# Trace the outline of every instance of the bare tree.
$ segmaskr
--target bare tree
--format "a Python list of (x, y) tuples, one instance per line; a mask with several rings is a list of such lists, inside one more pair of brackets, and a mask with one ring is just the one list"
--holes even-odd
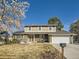
[(14, 30), (12, 29), (16, 28), (20, 28), (22, 19), (25, 17), (25, 13), (27, 10), (29, 6), (29, 3), (27, 1), (19, 0), (0, 0), (0, 32), (5, 32), (3, 31), (9, 32), (13, 32)]

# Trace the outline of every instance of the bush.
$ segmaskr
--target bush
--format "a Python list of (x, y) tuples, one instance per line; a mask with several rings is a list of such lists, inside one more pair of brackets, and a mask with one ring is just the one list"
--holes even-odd
[(10, 43), (15, 44), (15, 43), (19, 43), (19, 40), (15, 39), (14, 38), (11, 42), (10, 40)]

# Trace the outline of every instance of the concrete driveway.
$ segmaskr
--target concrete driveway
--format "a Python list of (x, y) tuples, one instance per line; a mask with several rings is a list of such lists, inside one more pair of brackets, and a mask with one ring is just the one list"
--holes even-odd
[[(64, 56), (68, 59), (79, 59), (79, 45), (72, 44), (68, 44), (64, 49)], [(54, 46), (60, 51), (61, 51), (61, 49), (59, 45), (55, 44)]]

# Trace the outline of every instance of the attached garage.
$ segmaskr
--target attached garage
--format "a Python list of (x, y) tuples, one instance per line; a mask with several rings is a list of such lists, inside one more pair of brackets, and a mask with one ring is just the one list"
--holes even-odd
[(62, 43), (70, 43), (70, 36), (52, 36), (52, 43), (59, 43), (57, 44)]
[(64, 31), (58, 31), (54, 32), (48, 36), (52, 37), (50, 38), (50, 42), (54, 44), (67, 43), (67, 44), (72, 43), (73, 43), (73, 36), (77, 34), (75, 34), (71, 33), (63, 30)]

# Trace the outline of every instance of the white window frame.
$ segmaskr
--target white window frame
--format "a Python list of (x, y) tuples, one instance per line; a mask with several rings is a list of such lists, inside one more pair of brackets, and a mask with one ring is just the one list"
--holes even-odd
[(42, 29), (42, 27), (38, 27), (39, 31), (43, 30)]
[(29, 31), (31, 31), (31, 27), (29, 27)]
[(52, 30), (52, 27), (48, 27), (49, 30)]

